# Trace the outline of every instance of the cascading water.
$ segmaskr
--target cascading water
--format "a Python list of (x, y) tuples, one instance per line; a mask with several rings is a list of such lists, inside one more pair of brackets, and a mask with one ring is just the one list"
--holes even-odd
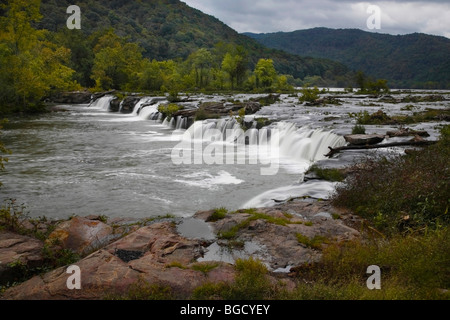
[(106, 111), (109, 110), (110, 106), (110, 102), (114, 99), (114, 96), (107, 95), (93, 102), (90, 106), (92, 108), (98, 109)]
[(218, 120), (206, 120), (201, 123), (197, 123), (193, 125), (188, 129), (186, 138), (196, 140), (200, 139), (204, 142), (218, 142), (222, 141), (228, 143), (244, 143), (251, 146), (258, 145), (266, 145), (270, 144), (272, 140), (278, 141), (279, 155), (294, 160), (313, 162), (324, 159), (329, 147), (338, 147), (342, 146), (346, 143), (344, 138), (333, 133), (318, 129), (302, 128), (298, 129), (294, 123), (280, 122), (273, 126), (261, 129), (250, 129), (244, 132), (239, 124), (235, 119), (222, 119)]

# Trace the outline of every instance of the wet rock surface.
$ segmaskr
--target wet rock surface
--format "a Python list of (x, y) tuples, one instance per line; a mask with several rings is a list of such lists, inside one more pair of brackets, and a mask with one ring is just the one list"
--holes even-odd
[[(178, 298), (185, 298), (190, 296), (195, 288), (205, 283), (232, 282), (236, 274), (233, 264), (236, 259), (253, 257), (262, 261), (269, 269), (272, 280), (283, 278), (293, 286), (288, 275), (292, 268), (316, 262), (320, 259), (322, 249), (332, 242), (350, 240), (360, 236), (359, 232), (350, 225), (357, 225), (358, 218), (335, 209), (326, 201), (314, 201), (310, 199), (291, 199), (274, 207), (245, 210), (229, 213), (222, 219), (215, 221), (211, 217), (215, 211), (198, 212), (192, 219), (209, 226), (216, 238), (194, 237), (180, 234), (179, 221), (163, 221), (128, 229), (129, 234), (111, 243), (103, 243), (100, 249), (87, 256), (74, 264), (81, 269), (81, 278), (82, 290), (68, 290), (67, 285), (67, 266), (35, 277), (5, 291), (1, 299), (25, 300), (32, 299), (85, 299), (92, 300), (126, 294), (131, 286), (139, 281), (170, 288)], [(5, 262), (20, 259), (27, 261), (39, 260), (39, 253), (43, 245), (40, 241), (30, 238), (25, 239), (10, 233), (1, 233), (0, 238), (0, 256)], [(69, 230), (75, 239), (82, 239), (87, 234), (95, 238), (97, 233), (107, 238), (110, 232), (105, 232), (109, 226), (98, 221), (76, 217), (66, 223), (60, 224), (58, 230)], [(299, 241), (298, 234), (311, 240), (320, 236), (321, 244), (313, 247)], [(200, 264), (215, 264), (207, 273), (193, 267)], [(86, 242), (81, 241), (69, 241), (74, 249), (74, 244), (79, 245), (78, 251), (86, 247)], [(235, 233), (232, 237), (223, 238), (223, 233), (234, 229)], [(94, 229), (84, 227), (95, 222), (99, 222)]]

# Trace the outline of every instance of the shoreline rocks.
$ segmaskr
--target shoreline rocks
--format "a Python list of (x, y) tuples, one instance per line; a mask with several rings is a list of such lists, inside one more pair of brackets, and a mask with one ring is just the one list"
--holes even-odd
[[(289, 282), (291, 288), (296, 286), (289, 277), (290, 268), (317, 261), (321, 256), (321, 249), (331, 242), (351, 240), (360, 237), (359, 231), (347, 224), (358, 220), (353, 216), (343, 213), (334, 208), (326, 201), (314, 201), (302, 199), (291, 199), (290, 201), (270, 208), (243, 210), (228, 214), (222, 219), (212, 222), (210, 218), (214, 211), (199, 212), (193, 217), (203, 221), (210, 226), (217, 238), (209, 240), (190, 238), (181, 235), (177, 229), (180, 219), (153, 221), (149, 225), (133, 223), (134, 228), (123, 228), (124, 234), (120, 239), (106, 241), (111, 233), (108, 225), (103, 222), (76, 217), (69, 221), (60, 223), (54, 233), (53, 237), (69, 234), (65, 241), (65, 245), (85, 254), (88, 247), (85, 238), (106, 239), (97, 243), (102, 247), (75, 263), (81, 270), (81, 278), (82, 290), (68, 290), (66, 283), (69, 276), (66, 272), (67, 266), (39, 275), (6, 290), (0, 299), (20, 300), (39, 299), (47, 300), (60, 299), (86, 299), (91, 300), (102, 299), (106, 296), (126, 294), (132, 285), (140, 281), (153, 285), (168, 287), (176, 294), (176, 298), (189, 298), (194, 289), (206, 283), (232, 282), (237, 272), (233, 266), (234, 259), (254, 256), (263, 262), (269, 269), (271, 278)], [(319, 247), (312, 247), (298, 241), (298, 234), (308, 238), (320, 237), (327, 240)], [(224, 239), (223, 233), (236, 228), (235, 236)], [(217, 248), (219, 253), (227, 253), (227, 257), (211, 253), (212, 248)], [(199, 265), (213, 266), (204, 272)], [(0, 245), (0, 256), (6, 252)], [(13, 237), (3, 232), (3, 238)], [(40, 241), (29, 238), (32, 243)], [(31, 252), (39, 251), (39, 246)], [(73, 237), (71, 241), (66, 240)]]

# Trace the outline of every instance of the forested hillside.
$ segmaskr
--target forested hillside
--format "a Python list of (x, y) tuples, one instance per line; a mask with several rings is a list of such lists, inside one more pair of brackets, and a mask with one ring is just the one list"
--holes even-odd
[(130, 0), (81, 0), (76, 3), (81, 8), (81, 30), (67, 28), (69, 0), (5, 0), (0, 5), (0, 60), (2, 67), (0, 71), (0, 113), (40, 111), (46, 98), (61, 91), (88, 88), (95, 91), (114, 89), (135, 92), (171, 92), (209, 90), (274, 91), (287, 91), (295, 84), (343, 86), (354, 80), (354, 74), (343, 64), (324, 59), (304, 58), (273, 49), (267, 49), (252, 39), (239, 34), (216, 19), (189, 7), (179, 0)]
[(391, 87), (410, 88), (441, 88), (446, 89), (450, 88), (450, 39), (423, 34), (400, 35), (396, 36), (385, 34), (366, 32), (355, 29), (342, 29), (336, 30), (324, 28), (314, 28), (316, 29), (302, 30), (288, 33), (254, 34), (248, 33), (246, 34), (266, 46), (305, 56), (317, 57), (335, 60), (340, 62), (355, 70), (360, 70), (374, 77), (387, 79)]
[[(302, 80), (306, 77), (311, 77), (315, 84), (330, 85), (345, 85), (351, 78), (348, 68), (340, 63), (324, 59), (305, 58), (271, 49), (267, 49), (251, 38), (241, 35), (217, 19), (188, 6), (183, 2), (175, 0), (81, 0), (76, 3), (81, 9), (82, 19), (82, 34), (87, 35), (92, 35), (112, 26), (116, 34), (138, 44), (143, 50), (143, 56), (150, 59), (162, 60), (175, 59), (185, 59), (199, 48), (214, 49), (218, 43), (242, 46), (248, 57), (248, 67), (252, 69), (261, 58), (272, 58), (278, 72), (291, 75), (295, 78)], [(66, 10), (69, 5), (74, 4), (69, 0), (42, 0), (41, 11), (43, 18), (36, 26), (53, 32), (64, 33), (67, 38), (73, 37), (75, 32), (67, 32), (66, 21), (68, 17)], [(66, 45), (73, 51), (80, 51), (80, 39), (66, 41)]]

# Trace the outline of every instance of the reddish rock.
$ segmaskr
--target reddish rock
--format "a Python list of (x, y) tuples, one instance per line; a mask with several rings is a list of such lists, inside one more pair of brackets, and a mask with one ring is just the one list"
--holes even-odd
[(61, 244), (63, 248), (70, 249), (81, 255), (85, 255), (102, 247), (109, 243), (114, 237), (112, 227), (100, 221), (87, 219), (80, 217), (75, 217), (70, 220), (60, 223), (56, 229), (51, 233), (48, 239), (48, 243), (52, 243), (56, 242)]
[(0, 231), (0, 284), (4, 284), (10, 281), (14, 280), (14, 270), (11, 266), (11, 264), (18, 263), (23, 266), (29, 268), (37, 267), (43, 263), (42, 251), (43, 247), (43, 243), (36, 239), (6, 231)]

